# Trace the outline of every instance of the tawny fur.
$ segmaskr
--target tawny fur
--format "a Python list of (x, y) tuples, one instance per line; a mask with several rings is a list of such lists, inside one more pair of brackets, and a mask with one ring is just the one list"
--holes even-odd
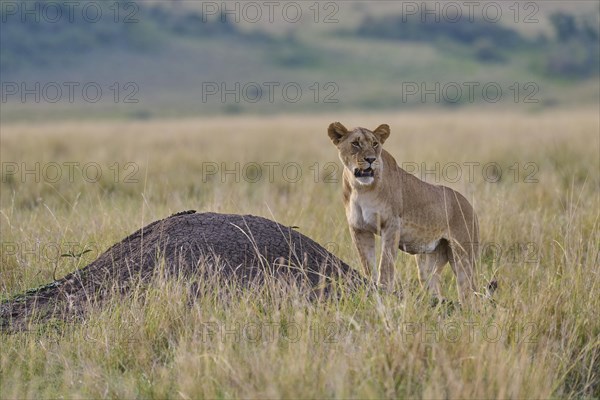
[[(373, 278), (379, 284), (389, 289), (394, 290), (394, 266), (398, 249), (416, 255), (421, 282), (436, 296), (441, 298), (440, 275), (444, 266), (449, 262), (456, 277), (461, 303), (476, 290), (475, 266), (479, 251), (479, 233), (477, 217), (471, 205), (464, 196), (454, 190), (444, 186), (430, 184), (421, 180), (399, 167), (395, 159), (381, 147), (390, 134), (390, 127), (384, 124), (372, 131), (364, 128), (346, 129), (339, 121), (329, 125), (328, 134), (334, 144), (338, 148), (339, 156), (344, 166), (343, 177), (343, 195), (346, 214), (353, 242), (356, 246), (364, 273)], [(382, 235), (381, 259), (377, 267), (375, 248), (375, 235)]]

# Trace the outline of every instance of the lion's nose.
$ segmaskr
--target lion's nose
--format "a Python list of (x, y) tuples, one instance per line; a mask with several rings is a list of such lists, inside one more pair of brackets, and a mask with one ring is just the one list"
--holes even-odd
[(372, 164), (376, 159), (376, 157), (365, 157), (364, 160), (368, 162), (370, 164)]

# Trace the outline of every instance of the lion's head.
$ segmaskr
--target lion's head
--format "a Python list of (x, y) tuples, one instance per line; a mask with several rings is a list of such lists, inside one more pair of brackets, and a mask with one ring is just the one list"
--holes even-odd
[(348, 131), (340, 122), (334, 122), (329, 125), (328, 134), (333, 143), (338, 149), (340, 159), (346, 168), (351, 172), (358, 183), (362, 185), (371, 185), (380, 177), (382, 169), (381, 148), (386, 139), (389, 137), (390, 129), (387, 124), (382, 124), (372, 131), (359, 127)]

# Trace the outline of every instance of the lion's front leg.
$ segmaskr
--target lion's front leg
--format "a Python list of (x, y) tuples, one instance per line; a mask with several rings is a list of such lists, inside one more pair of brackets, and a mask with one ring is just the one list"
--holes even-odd
[(382, 235), (382, 251), (379, 269), (379, 274), (378, 281), (382, 286), (391, 291), (395, 290), (394, 283), (394, 275), (395, 261), (397, 256), (400, 237), (400, 233), (399, 226), (394, 224), (384, 228)]
[(367, 231), (356, 229), (351, 227), (350, 230), (353, 241), (358, 251), (361, 265), (363, 269), (363, 273), (368, 277), (376, 276), (374, 268), (376, 264), (375, 243), (375, 237), (373, 233)]

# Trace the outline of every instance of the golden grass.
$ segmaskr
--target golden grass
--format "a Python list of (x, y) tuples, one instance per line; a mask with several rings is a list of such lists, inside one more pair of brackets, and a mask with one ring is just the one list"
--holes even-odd
[[(223, 304), (218, 296), (203, 298), (191, 307), (186, 302), (186, 283), (158, 281), (153, 288), (110, 303), (105, 309), (94, 309), (82, 324), (49, 324), (21, 334), (0, 336), (0, 398), (82, 397), (240, 398), (323, 397), (530, 398), (600, 396), (600, 286), (599, 282), (600, 212), (599, 118), (595, 109), (527, 114), (478, 111), (465, 112), (214, 118), (147, 122), (21, 123), (2, 125), (0, 219), (2, 239), (0, 274), (1, 299), (44, 283), (91, 262), (101, 251), (143, 225), (183, 209), (263, 215), (299, 229), (357, 268), (357, 258), (349, 240), (341, 199), (341, 171), (336, 152), (326, 135), (326, 126), (335, 119), (347, 125), (374, 127), (386, 121), (393, 129), (386, 147), (399, 163), (420, 173), (440, 163), (439, 171), (428, 174), (426, 180), (455, 187), (472, 200), (478, 213), (484, 247), (480, 273), (482, 283), (496, 275), (500, 283), (495, 306), (486, 305), (479, 311), (434, 309), (423, 299), (413, 258), (401, 254), (396, 267), (407, 296), (402, 299), (365, 292), (319, 303), (310, 303), (297, 294), (246, 293)], [(453, 276), (446, 270), (443, 284), (449, 298), (456, 298)], [(23, 168), (34, 169), (39, 162), (40, 180), (33, 174), (21, 175)], [(79, 257), (59, 257), (65, 253), (79, 254), (86, 247), (93, 250)], [(230, 170), (239, 162), (239, 171), (226, 175), (222, 163)], [(461, 166), (462, 176), (455, 181), (455, 165)], [(94, 166), (103, 172), (95, 183)], [(55, 179), (56, 166), (56, 162), (63, 177)], [(256, 177), (256, 165), (261, 166), (262, 176)]]

